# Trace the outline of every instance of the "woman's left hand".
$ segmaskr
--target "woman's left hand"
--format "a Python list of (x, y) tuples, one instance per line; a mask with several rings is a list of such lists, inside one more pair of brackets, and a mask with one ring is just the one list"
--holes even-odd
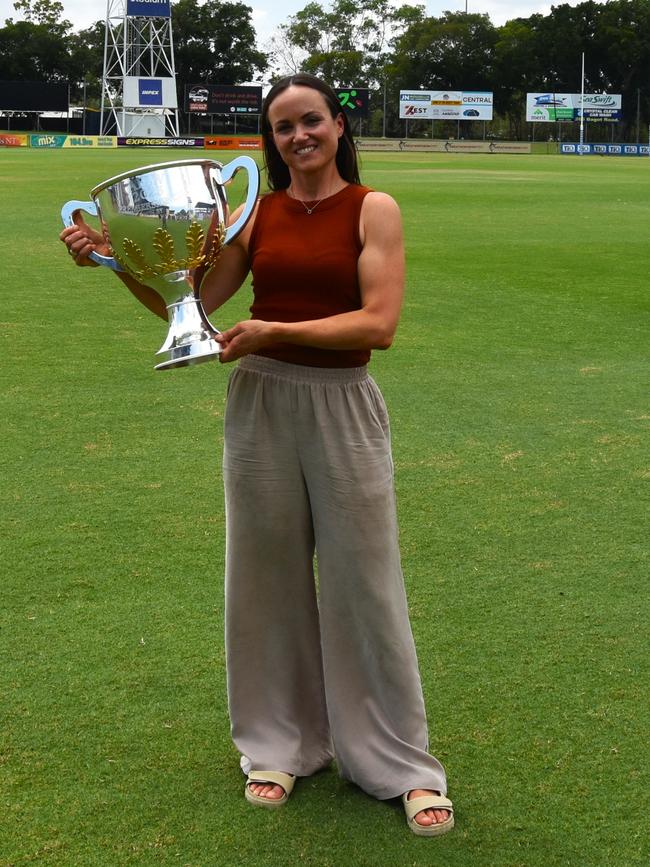
[(275, 341), (274, 323), (254, 319), (240, 322), (231, 328), (217, 335), (215, 339), (222, 345), (223, 350), (218, 359), (225, 364), (252, 353)]

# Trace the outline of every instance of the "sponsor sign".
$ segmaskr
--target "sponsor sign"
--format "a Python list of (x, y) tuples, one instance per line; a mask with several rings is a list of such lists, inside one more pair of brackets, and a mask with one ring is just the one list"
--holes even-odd
[(488, 152), (493, 153), (513, 153), (530, 154), (532, 150), (531, 144), (522, 142), (511, 142), (493, 141), (489, 143)]
[(211, 114), (246, 115), (261, 113), (262, 101), (262, 88), (257, 86), (229, 86), (208, 84), (204, 85), (189, 85), (186, 91), (186, 104), (188, 112), (197, 112)]
[(578, 119), (583, 111), (585, 120), (595, 122), (609, 121), (614, 122), (620, 120), (622, 116), (622, 98), (621, 94), (585, 94), (583, 99), (580, 95), (576, 95), (577, 109)]
[(491, 120), (493, 116), (493, 93), (485, 91), (400, 91), (400, 119)]
[(337, 97), (343, 109), (350, 119), (356, 117), (367, 118), (369, 113), (369, 89), (360, 87), (351, 87), (349, 88), (340, 88), (336, 90)]
[(114, 148), (117, 146), (117, 138), (114, 136), (98, 136), (68, 135), (66, 141), (63, 146), (65, 148)]
[(126, 76), (124, 80), (123, 101), (126, 108), (147, 108), (154, 107), (175, 109), (177, 105), (177, 100), (175, 79), (171, 77), (159, 78)]
[(456, 91), (435, 91), (431, 93), (431, 119), (456, 119), (460, 116), (462, 105), (462, 92)]
[(138, 97), (139, 95), (138, 105), (143, 106), (155, 106), (162, 107), (163, 98), (162, 91), (162, 81), (159, 79), (148, 78), (148, 79), (138, 79)]
[(357, 145), (360, 150), (380, 150), (387, 151), (455, 153), (531, 153), (531, 143), (517, 142), (464, 140), (406, 139), (400, 140), (366, 139), (357, 141)]
[(127, 7), (126, 12), (127, 16), (138, 17), (162, 17), (169, 18), (171, 14), (170, 5), (170, 0), (127, 0)]
[(206, 136), (204, 145), (206, 149), (235, 150), (262, 150), (262, 141), (261, 136), (241, 138), (239, 137), (215, 136)]
[(493, 142), (479, 141), (448, 140), (445, 144), (444, 149), (447, 152), (464, 152), (483, 153), (490, 152), (490, 146)]
[(575, 117), (572, 94), (560, 93), (527, 93), (526, 121), (534, 122), (573, 121)]
[(560, 148), (560, 153), (567, 155), (634, 156), (641, 156), (646, 157), (650, 156), (650, 147), (647, 145), (629, 144), (615, 144), (601, 143), (585, 144), (581, 145), (577, 143), (561, 143)]
[(420, 151), (427, 152), (444, 152), (446, 141), (442, 140), (412, 139), (408, 139), (399, 141), (399, 151), (414, 152)]
[(574, 121), (579, 120), (584, 110), (584, 120), (592, 122), (616, 122), (622, 118), (622, 98), (620, 94), (584, 94), (584, 99), (581, 94), (569, 93), (550, 93), (527, 93), (526, 120), (530, 122), (537, 122)]
[(483, 153), (520, 153), (522, 154), (531, 153), (531, 144), (522, 142), (486, 141), (465, 141), (451, 140), (445, 143), (444, 151), (449, 152), (455, 152), (460, 153), (464, 152)]
[(462, 109), (460, 119), (467, 120), (493, 120), (493, 92), (482, 92), (470, 91), (462, 93)]
[(0, 133), (0, 147), (25, 147), (29, 145), (28, 136), (23, 134)]
[(201, 85), (194, 85), (186, 89), (186, 110), (190, 112), (207, 113), (209, 94), (210, 92), (208, 87)]
[(64, 145), (68, 135), (60, 134), (32, 134), (30, 137), (30, 146), (33, 148), (62, 148)]
[(40, 148), (113, 148), (117, 146), (117, 138), (113, 136), (93, 136), (58, 134), (33, 134), (29, 136), (31, 147)]
[(427, 91), (400, 91), (400, 119), (431, 119), (431, 93)]
[(400, 150), (400, 142), (396, 140), (384, 139), (357, 139), (355, 142), (357, 149), (361, 151), (383, 151), (387, 152), (391, 151), (395, 152)]
[(204, 147), (204, 137), (196, 138), (190, 137), (186, 138), (148, 137), (117, 137), (117, 146), (140, 147)]

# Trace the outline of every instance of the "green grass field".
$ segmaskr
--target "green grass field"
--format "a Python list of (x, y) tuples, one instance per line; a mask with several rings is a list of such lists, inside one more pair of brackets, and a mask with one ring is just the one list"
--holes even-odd
[[(647, 865), (650, 861), (647, 825), (650, 727), (647, 600), (649, 448), (648, 249), (650, 161), (641, 159), (401, 154), (363, 156), (363, 180), (396, 196), (403, 210), (408, 253), (408, 291), (399, 335), (389, 353), (376, 353), (371, 366), (391, 410), (404, 568), (429, 717), (432, 751), (445, 763), (458, 818), (456, 831), (438, 840), (413, 837), (397, 803), (377, 803), (330, 771), (299, 783), (288, 807), (275, 813), (249, 807), (228, 727), (222, 636), (223, 509), (220, 464), (226, 369), (215, 363), (169, 373), (154, 373), (155, 353), (166, 331), (107, 271), (74, 268), (58, 240), (60, 204), (71, 198), (85, 199), (94, 184), (129, 167), (178, 157), (164, 151), (0, 151), (3, 310), (0, 316), (2, 445), (2, 604), (0, 612), (0, 865), (256, 865), (339, 867), (562, 865)], [(245, 316), (251, 296), (246, 288), (213, 320), (221, 328)]]

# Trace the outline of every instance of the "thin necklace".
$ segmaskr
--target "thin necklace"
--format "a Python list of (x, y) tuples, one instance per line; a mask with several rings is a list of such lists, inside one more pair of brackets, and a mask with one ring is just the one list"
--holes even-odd
[(308, 215), (311, 215), (312, 213), (324, 199), (328, 197), (327, 195), (323, 197), (310, 207), (302, 200), (297, 198), (294, 194), (290, 186), (287, 190), (287, 192), (292, 199), (301, 203), (305, 210)]

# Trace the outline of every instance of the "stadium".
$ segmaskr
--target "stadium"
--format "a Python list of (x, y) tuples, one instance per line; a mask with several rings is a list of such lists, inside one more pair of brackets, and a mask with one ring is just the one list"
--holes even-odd
[[(649, 455), (647, 239), (648, 105), (647, 0), (567, 5), (495, 26), (479, 11), (440, 13), (363, 1), (353, 24), (394, 15), (390, 40), (373, 55), (357, 29), (334, 26), (350, 8), (312, 4), (286, 20), (288, 44), (258, 49), (248, 7), (212, 0), (175, 2), (136, 0), (133, 12), (113, 0), (98, 9), (98, 25), (76, 32), (56, 2), (27, 2), (29, 16), (0, 28), (0, 157), (6, 297), (2, 322), (3, 495), (2, 713), (0, 863), (8, 865), (287, 865), (392, 867), (440, 862), (458, 867), (646, 865), (650, 856), (645, 824), (648, 712), (647, 608)], [(86, 199), (100, 182), (147, 164), (201, 158), (227, 163), (246, 155), (263, 169), (258, 110), (289, 46), (305, 69), (328, 76), (353, 127), (364, 185), (390, 193), (401, 209), (406, 249), (406, 292), (400, 324), (391, 351), (373, 353), (372, 370), (390, 409), (401, 554), (433, 750), (447, 768), (457, 816), (454, 832), (432, 842), (408, 835), (400, 803), (381, 806), (329, 768), (303, 781), (283, 811), (252, 810), (242, 797), (243, 780), (229, 730), (224, 652), (224, 507), (220, 473), (227, 372), (218, 364), (204, 364), (164, 374), (153, 369), (166, 328), (102, 269), (74, 268), (58, 238), (63, 203)], [(189, 60), (198, 15), (202, 29), (227, 20), (202, 63), (222, 63), (214, 75)], [(250, 316), (250, 280), (216, 314), (220, 329)], [(67, 48), (44, 77), (26, 54), (62, 42)], [(227, 189), (231, 210), (248, 196), (242, 171)]]

